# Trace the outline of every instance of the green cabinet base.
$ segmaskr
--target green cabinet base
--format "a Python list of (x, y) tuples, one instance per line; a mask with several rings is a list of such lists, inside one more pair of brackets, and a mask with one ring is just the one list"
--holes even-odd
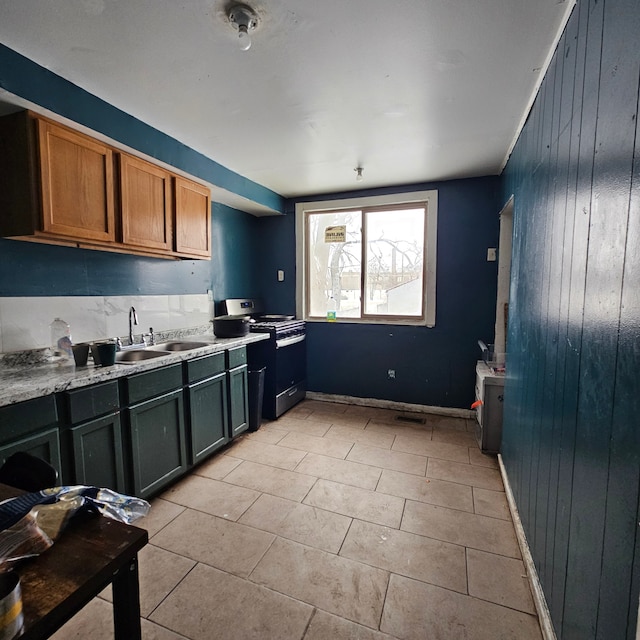
[(226, 397), (227, 379), (227, 374), (223, 372), (216, 376), (187, 387), (188, 413), (190, 424), (190, 463), (195, 464), (206, 458), (229, 441), (226, 428), (228, 417)]
[(74, 459), (75, 480), (79, 484), (108, 488), (122, 493), (126, 493), (120, 418), (119, 412), (86, 423), (80, 426), (71, 428)]
[(183, 390), (178, 390), (133, 406), (128, 409), (130, 429), (134, 495), (144, 498), (148, 497), (176, 478), (185, 473), (187, 469), (186, 438), (183, 408)]

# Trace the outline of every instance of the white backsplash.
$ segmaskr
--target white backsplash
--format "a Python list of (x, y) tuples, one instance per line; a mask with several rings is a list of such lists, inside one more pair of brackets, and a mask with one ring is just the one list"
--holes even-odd
[(83, 342), (128, 335), (128, 317), (130, 306), (135, 307), (140, 324), (134, 327), (135, 336), (148, 332), (150, 327), (159, 332), (206, 325), (213, 316), (213, 304), (205, 294), (142, 296), (114, 296), (8, 297), (0, 298), (0, 353), (5, 353), (50, 347), (50, 324), (58, 316), (70, 324), (73, 343)]

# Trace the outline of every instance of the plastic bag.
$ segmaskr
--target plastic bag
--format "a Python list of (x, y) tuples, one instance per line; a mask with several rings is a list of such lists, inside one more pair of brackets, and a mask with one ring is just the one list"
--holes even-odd
[(0, 571), (5, 571), (18, 560), (38, 555), (50, 547), (63, 531), (70, 517), (80, 510), (97, 512), (106, 517), (129, 524), (148, 513), (150, 506), (148, 502), (139, 498), (120, 494), (111, 490), (79, 485), (50, 488), (37, 492), (25, 494), (0, 502)]

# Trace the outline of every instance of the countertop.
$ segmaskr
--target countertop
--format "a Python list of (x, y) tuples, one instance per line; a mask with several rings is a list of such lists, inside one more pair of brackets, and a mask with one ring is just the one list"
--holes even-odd
[(190, 336), (183, 340), (194, 342), (208, 342), (207, 346), (187, 351), (175, 352), (149, 360), (137, 362), (133, 364), (117, 364), (107, 367), (98, 367), (92, 364), (84, 367), (76, 367), (73, 362), (40, 364), (34, 365), (20, 365), (0, 368), (0, 406), (8, 405), (66, 390), (74, 389), (162, 367), (198, 357), (268, 339), (269, 335), (265, 333), (250, 333), (245, 336), (237, 338), (217, 338), (211, 334), (195, 336)]

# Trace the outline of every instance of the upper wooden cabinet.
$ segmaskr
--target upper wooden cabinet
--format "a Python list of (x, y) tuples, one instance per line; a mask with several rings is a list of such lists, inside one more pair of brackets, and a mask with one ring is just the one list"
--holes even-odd
[(113, 148), (107, 144), (64, 126), (24, 111), (0, 119), (0, 236), (33, 241), (177, 259), (184, 258), (210, 259), (211, 229), (209, 188), (180, 176), (158, 165)]
[(199, 184), (181, 177), (175, 177), (175, 221), (176, 251), (182, 254), (192, 256), (211, 257), (211, 216), (210, 193), (209, 189)]
[(172, 228), (171, 173), (144, 160), (122, 153), (120, 157), (120, 171), (122, 238), (124, 244), (157, 250), (172, 251)]
[(42, 231), (49, 233), (83, 239), (109, 241), (116, 241), (113, 175), (113, 151), (104, 144), (44, 120), (38, 120), (39, 160), (42, 209)]

